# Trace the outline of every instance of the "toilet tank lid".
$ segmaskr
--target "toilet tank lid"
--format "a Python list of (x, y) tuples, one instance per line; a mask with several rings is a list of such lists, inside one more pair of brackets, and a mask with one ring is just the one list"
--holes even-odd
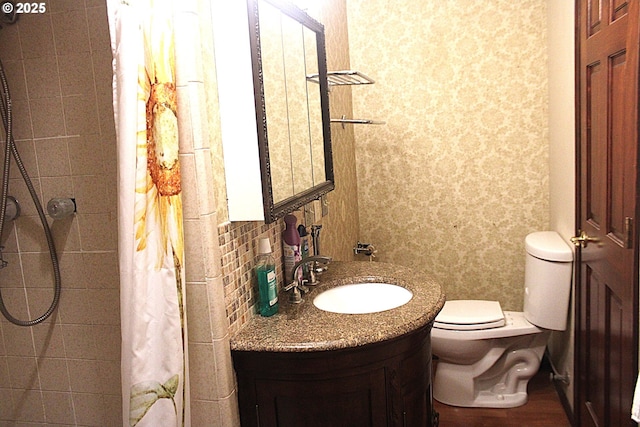
[(469, 326), (476, 325), (472, 329), (499, 327), (504, 325), (504, 314), (498, 301), (474, 300), (451, 300), (446, 301), (442, 309), (436, 317), (435, 325), (443, 329), (467, 329), (463, 326)]
[(541, 259), (550, 261), (569, 262), (573, 261), (573, 252), (569, 246), (556, 231), (542, 231), (531, 233), (525, 237), (525, 241), (526, 251), (533, 256)]

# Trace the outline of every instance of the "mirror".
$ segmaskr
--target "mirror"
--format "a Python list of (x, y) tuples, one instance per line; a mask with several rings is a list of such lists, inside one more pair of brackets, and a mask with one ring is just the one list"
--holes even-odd
[(334, 182), (329, 121), (328, 89), (324, 32), (323, 26), (293, 5), (275, 0), (248, 0), (250, 35), (255, 96), (265, 221), (269, 223), (334, 189)]

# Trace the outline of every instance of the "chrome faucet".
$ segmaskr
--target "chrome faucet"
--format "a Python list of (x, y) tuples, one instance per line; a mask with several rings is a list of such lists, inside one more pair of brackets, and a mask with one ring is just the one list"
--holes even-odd
[[(316, 285), (315, 272), (316, 274), (318, 268), (322, 271), (326, 270), (326, 266), (333, 258), (325, 256), (310, 256), (294, 264), (292, 271), (291, 282), (284, 289), (284, 291), (292, 290), (292, 292), (289, 299), (291, 303), (297, 304), (303, 302), (301, 295), (301, 292), (306, 294), (309, 290), (307, 285)], [(298, 274), (300, 268), (308, 263), (312, 263), (312, 268), (309, 269), (310, 275), (310, 279), (305, 279)], [(321, 264), (323, 267), (315, 267)]]

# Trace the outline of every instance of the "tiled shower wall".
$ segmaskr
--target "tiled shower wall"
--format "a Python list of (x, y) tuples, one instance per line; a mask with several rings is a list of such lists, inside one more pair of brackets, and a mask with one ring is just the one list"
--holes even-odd
[[(22, 14), (17, 23), (0, 29), (0, 56), (8, 77), (13, 103), (14, 137), (27, 169), (44, 204), (53, 197), (74, 197), (77, 204), (77, 214), (71, 218), (54, 221), (49, 219), (60, 259), (63, 290), (59, 307), (52, 318), (34, 327), (17, 327), (0, 318), (0, 424), (5, 425), (12, 421), (33, 425), (121, 425), (119, 285), (117, 263), (117, 249), (115, 136), (111, 92), (111, 55), (105, 5), (104, 0), (68, 1), (46, 1), (46, 14)], [(13, 162), (9, 191), (21, 203), (22, 215), (13, 223), (8, 223), (2, 240), (7, 268), (0, 270), (2, 296), (10, 312), (20, 319), (35, 318), (45, 311), (52, 299), (53, 275), (43, 231), (27, 191)]]

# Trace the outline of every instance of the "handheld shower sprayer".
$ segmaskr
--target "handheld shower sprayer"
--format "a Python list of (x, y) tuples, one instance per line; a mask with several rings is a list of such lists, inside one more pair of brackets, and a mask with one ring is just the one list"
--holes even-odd
[(14, 24), (17, 20), (19, 15), (17, 14), (14, 0), (0, 0), (0, 30), (4, 24)]
[[(0, 312), (12, 323), (19, 326), (31, 326), (41, 323), (52, 315), (59, 303), (61, 291), (61, 277), (58, 259), (50, 227), (36, 191), (27, 172), (16, 146), (13, 134), (13, 123), (12, 106), (8, 83), (1, 60), (0, 62), (0, 113), (5, 132), (5, 137), (3, 150), (4, 154), (0, 192), (0, 237), (4, 229), (8, 202), (10, 196), (8, 194), (11, 158), (13, 158), (33, 201), (42, 225), (48, 246), (54, 277), (53, 291), (54, 293), (51, 304), (44, 314), (32, 320), (21, 320), (16, 318), (9, 312), (4, 303), (1, 292), (0, 293)], [(2, 249), (0, 245), (0, 263), (3, 268), (7, 264), (2, 258)], [(5, 1), (2, 5), (10, 4)]]

